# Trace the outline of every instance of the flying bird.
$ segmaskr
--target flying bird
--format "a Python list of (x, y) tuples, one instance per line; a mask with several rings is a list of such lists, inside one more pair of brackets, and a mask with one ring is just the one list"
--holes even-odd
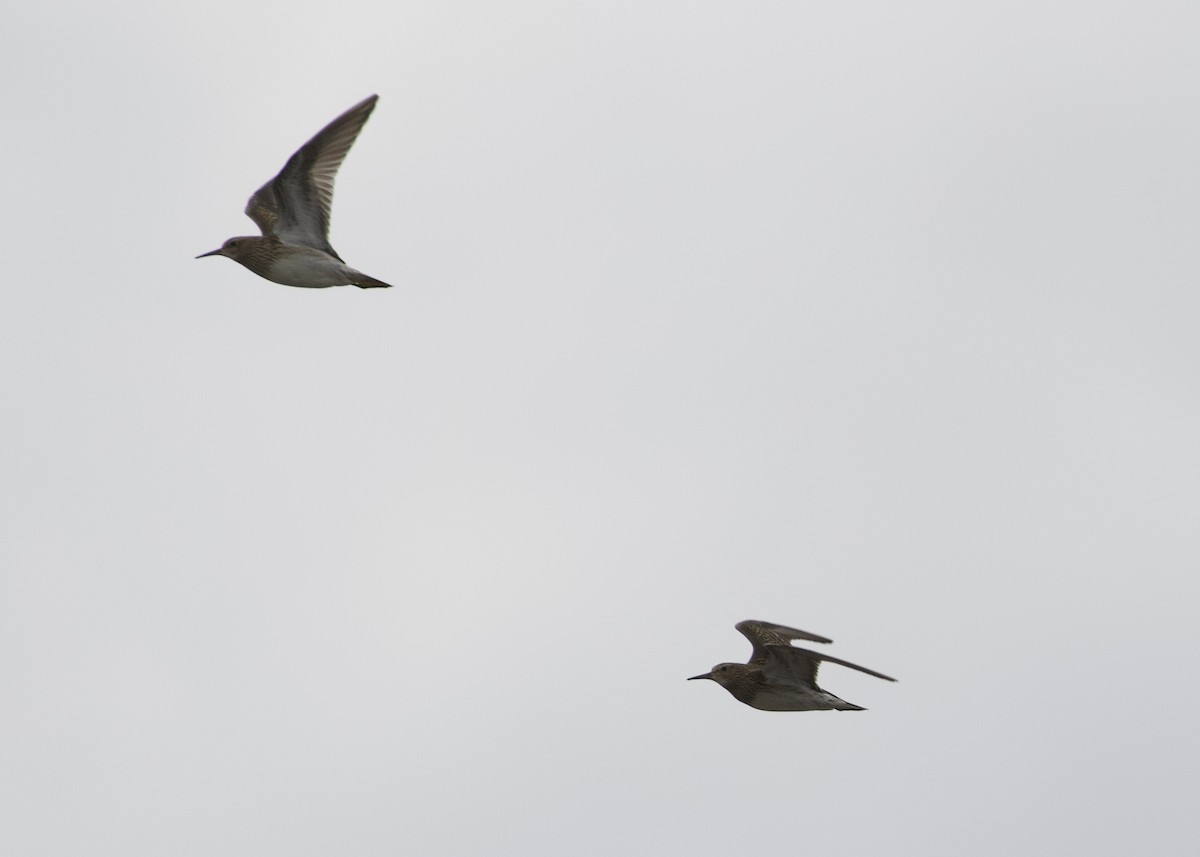
[(196, 258), (218, 255), (230, 258), (262, 277), (280, 284), (308, 288), (354, 285), (363, 288), (388, 288), (390, 284), (368, 276), (346, 264), (328, 242), (328, 233), (335, 177), (339, 168), (375, 106), (378, 96), (373, 94), (332, 121), (292, 155), (278, 175), (255, 192), (249, 200), (245, 212), (261, 230), (262, 236), (241, 236), (228, 239), (219, 249), (202, 254)]
[(826, 661), (848, 667), (878, 678), (895, 682), (894, 678), (841, 659), (790, 645), (794, 639), (826, 644), (831, 643), (830, 639), (793, 628), (754, 620), (745, 620), (734, 627), (751, 641), (754, 650), (748, 663), (720, 663), (709, 672), (688, 679), (709, 679), (722, 686), (741, 702), (757, 709), (773, 711), (845, 710), (866, 710), (860, 706), (845, 701), (816, 686), (816, 677), (821, 662)]

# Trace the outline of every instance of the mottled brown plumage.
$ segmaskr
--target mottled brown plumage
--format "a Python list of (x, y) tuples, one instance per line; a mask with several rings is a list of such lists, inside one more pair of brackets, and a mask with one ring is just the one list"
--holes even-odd
[(293, 154), (279, 174), (253, 194), (244, 212), (260, 227), (263, 236), (241, 236), (229, 239), (220, 248), (197, 257), (220, 255), (233, 259), (265, 279), (287, 285), (310, 288), (353, 285), (363, 288), (387, 288), (389, 284), (368, 276), (347, 265), (330, 245), (328, 235), (334, 184), (337, 172), (375, 106), (378, 96), (372, 95), (336, 118)]
[(721, 685), (740, 701), (757, 709), (775, 711), (839, 710), (864, 710), (821, 689), (816, 684), (817, 672), (822, 661), (832, 662), (889, 681), (897, 681), (883, 674), (837, 658), (790, 645), (794, 639), (822, 643), (832, 643), (830, 639), (793, 628), (754, 620), (746, 620), (734, 626), (751, 642), (753, 649), (749, 663), (720, 663), (709, 672), (689, 679), (709, 679)]

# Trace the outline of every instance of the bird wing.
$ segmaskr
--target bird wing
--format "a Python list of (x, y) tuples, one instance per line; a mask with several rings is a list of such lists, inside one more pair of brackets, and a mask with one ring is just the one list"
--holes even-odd
[(264, 236), (274, 236), (283, 243), (310, 247), (321, 250), (340, 259), (328, 242), (328, 234), (335, 176), (343, 161), (375, 106), (378, 96), (372, 95), (337, 117), (294, 153), (277, 176), (254, 193), (248, 202), (245, 212), (259, 227)]
[(878, 672), (838, 658), (785, 644), (768, 646), (765, 652), (766, 662), (762, 669), (769, 682), (782, 682), (815, 685), (818, 670), (821, 662), (830, 662), (850, 668), (878, 678), (894, 682), (896, 679)]
[(832, 643), (830, 639), (786, 626), (755, 620), (744, 620), (734, 627), (752, 643), (753, 651), (750, 662), (762, 662), (766, 657), (765, 647), (775, 645), (788, 646), (792, 640), (803, 640), (820, 643)]

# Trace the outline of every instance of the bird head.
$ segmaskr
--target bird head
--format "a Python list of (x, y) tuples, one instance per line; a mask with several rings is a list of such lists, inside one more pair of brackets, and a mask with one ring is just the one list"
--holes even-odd
[(691, 677), (687, 680), (706, 679), (711, 680), (725, 687), (740, 681), (746, 672), (747, 665), (736, 663), (722, 663), (713, 667), (711, 671), (707, 673)]
[(248, 237), (236, 237), (226, 240), (221, 248), (198, 255), (196, 259), (217, 255), (224, 256), (235, 260), (239, 260), (250, 251), (250, 246), (255, 239)]

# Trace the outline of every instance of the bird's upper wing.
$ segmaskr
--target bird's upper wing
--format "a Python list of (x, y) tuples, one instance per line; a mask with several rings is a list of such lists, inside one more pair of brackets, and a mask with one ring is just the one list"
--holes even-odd
[(746, 620), (736, 624), (735, 628), (749, 640), (754, 648), (750, 662), (761, 662), (766, 656), (765, 647), (773, 645), (788, 646), (792, 640), (803, 640), (820, 643), (832, 643), (830, 639), (797, 629), (758, 620)]
[(878, 678), (895, 682), (894, 678), (850, 662), (831, 656), (784, 644), (767, 646), (765, 650), (766, 662), (762, 669), (765, 676), (769, 682), (799, 683), (809, 685), (815, 685), (817, 673), (821, 662), (826, 661), (838, 664)]
[(245, 213), (257, 224), (265, 236), (274, 236), (284, 243), (315, 248), (339, 258), (328, 242), (328, 233), (335, 177), (338, 170), (374, 107), (378, 96), (372, 95), (336, 118), (293, 154), (279, 174), (255, 193), (248, 202)]

